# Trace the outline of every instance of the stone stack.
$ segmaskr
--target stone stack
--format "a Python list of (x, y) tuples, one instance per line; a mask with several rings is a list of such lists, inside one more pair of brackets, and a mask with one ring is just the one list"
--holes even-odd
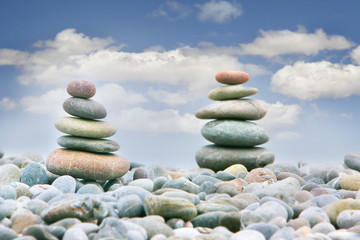
[(96, 88), (94, 84), (87, 81), (73, 81), (68, 84), (67, 91), (72, 97), (68, 98), (63, 104), (63, 107), (66, 112), (75, 117), (64, 117), (59, 119), (55, 122), (55, 126), (59, 131), (70, 135), (63, 136), (58, 139), (58, 144), (64, 148), (55, 150), (49, 154), (46, 164), (49, 171), (58, 175), (70, 175), (76, 178), (99, 180), (108, 180), (117, 178), (122, 176), (129, 170), (130, 164), (124, 157), (110, 153), (118, 150), (120, 147), (118, 143), (112, 140), (104, 139), (113, 136), (116, 132), (116, 128), (108, 122), (98, 120), (106, 117), (107, 113), (105, 108), (99, 103), (90, 99), (96, 92)]
[(262, 127), (248, 120), (258, 120), (264, 117), (266, 113), (266, 106), (264, 102), (257, 100), (244, 98), (258, 93), (257, 88), (245, 88), (241, 85), (249, 80), (249, 76), (246, 72), (232, 71), (223, 71), (216, 74), (216, 81), (227, 85), (213, 89), (209, 93), (209, 98), (218, 102), (198, 110), (194, 115), (200, 119), (216, 119), (204, 125), (201, 131), (202, 135), (208, 140), (215, 144), (205, 146), (196, 152), (196, 161), (200, 167), (209, 168), (215, 171), (223, 170), (228, 167), (235, 164), (242, 164), (249, 170), (269, 164), (274, 161), (274, 155), (270, 150), (256, 146), (266, 143), (269, 139), (267, 132)]

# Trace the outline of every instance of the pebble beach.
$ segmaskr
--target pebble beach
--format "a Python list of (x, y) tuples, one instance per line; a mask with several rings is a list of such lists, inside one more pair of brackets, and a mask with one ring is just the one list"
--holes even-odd
[(95, 85), (86, 81), (75, 81), (68, 84), (67, 91), (71, 97), (63, 102), (63, 109), (70, 115), (56, 120), (55, 127), (66, 135), (59, 137), (58, 142), (61, 148), (52, 150), (47, 157), (33, 152), (8, 157), (5, 151), (0, 151), (0, 240), (109, 240), (113, 239), (150, 240), (224, 239), (237, 240), (316, 240), (335, 240), (360, 239), (360, 153), (346, 155), (337, 165), (332, 166), (300, 163), (296, 165), (275, 160), (275, 155), (271, 150), (258, 146), (267, 142), (270, 138), (265, 129), (253, 122), (266, 116), (266, 109), (260, 100), (246, 98), (257, 93), (258, 89), (241, 87), (250, 78), (247, 73), (235, 71), (223, 71), (216, 74), (216, 80), (225, 85), (211, 90), (208, 97), (216, 102), (197, 111), (194, 115), (201, 119), (212, 119), (202, 127), (201, 135), (213, 144), (201, 147), (193, 156), (199, 167), (192, 169), (175, 169), (157, 165), (147, 165), (129, 160), (115, 153), (120, 148), (120, 144), (108, 138), (116, 134), (116, 128), (110, 123), (103, 121), (107, 113), (105, 107), (91, 99), (96, 93)]

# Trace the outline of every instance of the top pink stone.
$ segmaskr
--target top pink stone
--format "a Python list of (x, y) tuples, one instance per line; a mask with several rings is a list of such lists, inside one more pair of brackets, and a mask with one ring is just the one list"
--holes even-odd
[(67, 89), (68, 94), (74, 97), (83, 98), (90, 98), (94, 96), (96, 92), (96, 88), (94, 84), (88, 81), (83, 80), (81, 81), (73, 81), (68, 84)]
[(232, 84), (230, 85), (237, 84), (242, 84), (248, 81), (250, 77), (246, 72), (236, 71), (221, 71), (216, 74), (216, 80), (221, 83), (226, 84)]

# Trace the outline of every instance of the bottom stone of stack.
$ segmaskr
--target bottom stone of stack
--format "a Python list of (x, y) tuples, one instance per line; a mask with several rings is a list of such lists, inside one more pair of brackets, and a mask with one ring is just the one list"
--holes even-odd
[(274, 154), (269, 150), (264, 148), (258, 147), (242, 148), (228, 147), (224, 147), (216, 145), (206, 145), (197, 151), (196, 156), (196, 160), (199, 167), (213, 169), (211, 170), (218, 171), (223, 170), (232, 165), (237, 164), (241, 164), (245, 166), (249, 171), (252, 169), (265, 166), (274, 162)]
[(108, 180), (118, 178), (122, 176), (127, 173), (130, 167), (128, 160), (118, 155), (107, 153), (109, 154), (104, 154), (87, 152), (65, 149), (57, 149), (50, 153), (47, 158), (46, 166), (49, 171), (55, 174), (60, 175), (69, 175), (78, 178), (98, 180)]

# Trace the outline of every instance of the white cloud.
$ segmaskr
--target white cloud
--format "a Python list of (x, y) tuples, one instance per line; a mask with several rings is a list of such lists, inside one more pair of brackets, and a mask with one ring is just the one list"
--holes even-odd
[(326, 61), (306, 63), (307, 62), (299, 61), (292, 65), (287, 65), (285, 66), (274, 74), (271, 79), (271, 87), (273, 91), (281, 93), (285, 95), (297, 98), (303, 100), (312, 100), (324, 97), (339, 98), (344, 98), (353, 95), (360, 95), (360, 67), (355, 65), (347, 64), (349, 65), (335, 64)]
[(300, 106), (296, 104), (288, 105), (286, 105), (278, 101), (274, 104), (267, 103), (267, 112), (264, 118), (257, 121), (258, 124), (262, 126), (268, 130), (277, 130), (282, 129), (293, 126), (294, 125), (298, 122), (299, 118), (299, 116), (302, 110)]
[(241, 16), (242, 12), (241, 5), (238, 3), (231, 3), (226, 1), (220, 0), (212, 0), (204, 4), (198, 4), (197, 6), (200, 10), (199, 14), (198, 15), (198, 19), (201, 21), (212, 21), (218, 23), (224, 23)]
[(352, 50), (350, 54), (354, 62), (358, 65), (360, 65), (360, 46), (358, 46), (358, 47), (353, 50)]
[(67, 94), (66, 89), (56, 88), (58, 89), (51, 90), (40, 96), (27, 96), (23, 97), (20, 101), (20, 104), (26, 112), (30, 113), (39, 114), (52, 114), (59, 115), (64, 113), (62, 106), (63, 101), (70, 96)]
[(0, 49), (0, 65), (17, 65), (15, 66), (25, 65), (27, 62), (30, 54), (26, 52), (18, 51), (20, 50), (8, 49)]
[(7, 97), (5, 97), (0, 100), (0, 109), (3, 110), (8, 111), (16, 108), (17, 104), (15, 101)]
[(115, 110), (117, 109), (121, 109), (127, 107), (142, 104), (148, 101), (146, 97), (139, 93), (137, 93), (130, 91), (126, 91), (123, 87), (118, 84), (114, 83), (109, 83), (97, 88), (97, 92), (95, 96), (98, 102), (99, 102), (107, 108)]
[[(140, 82), (157, 83), (177, 86), (192, 99), (206, 94), (209, 89), (216, 85), (214, 78), (216, 72), (226, 69), (230, 69), (246, 71), (252, 76), (269, 74), (265, 67), (252, 64), (241, 64), (236, 57), (222, 53), (215, 53), (208, 50), (184, 46), (168, 51), (158, 47), (142, 52), (128, 52), (108, 47), (112, 42), (111, 38), (102, 39), (89, 37), (72, 29), (68, 29), (58, 33), (54, 40), (39, 41), (36, 45), (42, 48), (32, 53), (6, 49), (0, 49), (0, 65), (17, 65), (23, 73), (17, 79), (23, 84), (52, 85), (64, 85), (70, 80), (77, 80), (84, 79), (95, 82), (111, 82), (115, 83), (128, 82)], [(9, 55), (13, 56), (7, 59)]]
[(303, 27), (301, 27), (295, 32), (288, 30), (280, 30), (276, 31), (272, 30), (267, 31), (261, 30), (260, 31), (261, 36), (255, 39), (252, 43), (244, 44), (240, 44), (241, 54), (258, 55), (263, 56), (267, 58), (285, 54), (295, 54), (316, 55), (319, 51), (326, 50), (342, 50), (350, 48), (355, 44), (340, 35), (328, 35), (321, 29), (316, 30), (314, 33), (307, 33)]
[(340, 116), (347, 119), (352, 120), (353, 118), (353, 114), (349, 113), (351, 114), (347, 113), (341, 113)]
[(191, 97), (192, 96), (188, 96), (187, 93), (175, 92), (171, 92), (160, 90), (156, 90), (152, 88), (149, 88), (148, 93), (150, 97), (159, 102), (164, 103), (170, 106), (175, 106), (185, 104), (190, 101)]
[(164, 17), (168, 19), (173, 21), (175, 20), (182, 19), (188, 16), (192, 11), (189, 7), (176, 1), (166, 1), (166, 2), (159, 7), (159, 8), (154, 11), (150, 13), (150, 16), (155, 17)]
[(187, 113), (182, 115), (177, 111), (172, 109), (168, 109), (159, 111), (155, 111), (141, 108), (124, 109), (115, 117), (111, 119), (111, 123), (115, 125), (119, 130), (156, 133), (180, 133), (199, 134), (204, 122), (198, 119), (192, 114)]
[(301, 136), (301, 134), (296, 132), (290, 131), (281, 131), (283, 132), (279, 132), (275, 134), (274, 139), (286, 141), (291, 140), (295, 140), (300, 138)]

